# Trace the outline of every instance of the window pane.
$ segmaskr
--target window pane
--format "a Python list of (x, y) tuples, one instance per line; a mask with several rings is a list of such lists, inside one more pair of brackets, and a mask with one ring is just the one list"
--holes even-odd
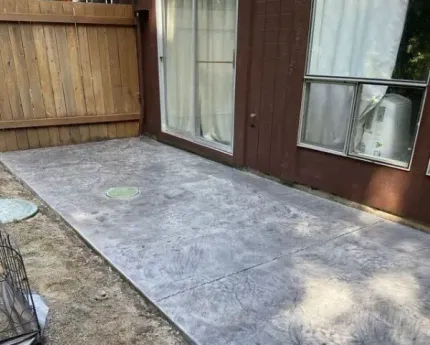
[(193, 0), (185, 0), (181, 1), (171, 0), (166, 0), (164, 9), (165, 21), (165, 33), (164, 37), (165, 41), (165, 57), (164, 61), (165, 77), (165, 87), (166, 117), (164, 125), (174, 129), (192, 134), (195, 130), (194, 126), (193, 99), (194, 86), (193, 75), (194, 63), (195, 59), (192, 47), (193, 41)]
[(231, 146), (233, 135), (234, 71), (234, 53), (236, 45), (236, 0), (220, 0), (216, 1), (198, 0), (197, 5), (197, 86), (198, 90), (197, 111), (201, 121), (201, 136), (208, 140)]
[(306, 103), (304, 113), (301, 142), (341, 152), (344, 150), (352, 105), (354, 92), (354, 86), (350, 85), (339, 84), (309, 83), (306, 88)]
[(400, 79), (426, 81), (428, 76), (430, 63), (430, 0), (389, 0), (387, 6), (387, 0), (362, 0), (358, 1), (338, 0), (315, 0), (313, 28), (309, 60), (309, 74), (331, 76), (388, 79)]
[(390, 164), (403, 167), (408, 167), (410, 161), (416, 134), (417, 134), (417, 126), (424, 94), (424, 89), (399, 87), (392, 87), (373, 85), (362, 85), (357, 103), (353, 133), (350, 150), (351, 154), (360, 156), (364, 158), (381, 161)]

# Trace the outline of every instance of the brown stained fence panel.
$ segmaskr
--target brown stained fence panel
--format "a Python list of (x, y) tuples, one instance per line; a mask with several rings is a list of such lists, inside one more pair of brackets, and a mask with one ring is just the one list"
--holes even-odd
[(131, 5), (114, 5), (35, 0), (0, 0), (0, 108), (0, 152), (77, 143), (98, 140), (136, 136), (138, 132), (140, 113), (135, 23)]

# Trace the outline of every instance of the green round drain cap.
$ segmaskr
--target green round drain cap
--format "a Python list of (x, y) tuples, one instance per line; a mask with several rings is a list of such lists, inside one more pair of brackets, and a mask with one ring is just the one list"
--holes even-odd
[(110, 198), (119, 199), (129, 199), (134, 197), (138, 195), (139, 194), (139, 190), (135, 187), (114, 187), (116, 188), (111, 188), (106, 191), (106, 195)]
[(29, 218), (35, 215), (38, 211), (38, 207), (33, 203), (22, 199), (4, 198), (0, 198), (0, 223), (4, 224), (22, 220)]

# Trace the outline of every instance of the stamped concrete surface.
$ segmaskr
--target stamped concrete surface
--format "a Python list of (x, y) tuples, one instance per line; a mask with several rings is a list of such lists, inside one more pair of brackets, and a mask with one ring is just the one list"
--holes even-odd
[[(69, 222), (78, 232), (126, 276), (197, 344), (212, 345), (222, 344), (299, 345), (346, 344), (371, 345), (430, 344), (430, 235), (379, 218), (242, 171), (236, 170), (148, 139), (128, 139), (80, 145), (2, 154), (2, 161)], [(118, 186), (138, 187), (141, 194), (130, 200), (110, 199), (104, 195), (106, 190)]]

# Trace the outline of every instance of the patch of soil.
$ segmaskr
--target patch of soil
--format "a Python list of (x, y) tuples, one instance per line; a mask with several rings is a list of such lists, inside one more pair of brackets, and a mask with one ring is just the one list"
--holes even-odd
[(177, 331), (150, 305), (116, 272), (111, 269), (106, 262), (91, 250), (65, 222), (0, 165), (0, 197), (20, 197), (34, 202), (39, 205), (40, 211), (36, 216), (25, 221), (4, 225), (5, 230), (17, 241), (23, 256), (32, 289), (36, 290), (44, 298), (50, 309), (45, 335), (47, 345), (74, 345), (78, 344), (95, 345), (119, 345), (123, 344), (162, 345), (185, 345), (185, 341)]

